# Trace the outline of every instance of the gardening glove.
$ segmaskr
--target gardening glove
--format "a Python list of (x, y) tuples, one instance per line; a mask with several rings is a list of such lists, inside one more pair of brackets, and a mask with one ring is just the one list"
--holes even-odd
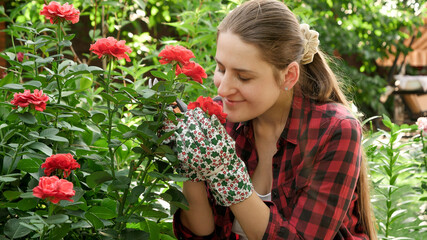
[[(185, 145), (190, 143), (181, 138), (181, 134), (188, 134), (189, 128), (185, 128), (181, 127), (184, 126), (187, 118), (186, 116), (188, 113), (184, 113), (184, 119), (178, 119), (178, 123), (176, 124), (169, 120), (164, 121), (164, 126), (162, 130), (165, 132), (176, 131), (175, 133), (165, 140), (164, 139), (164, 144), (174, 143), (174, 148), (177, 153), (177, 157), (179, 160), (179, 165), (175, 169), (177, 173), (185, 177), (194, 182), (206, 181), (206, 179), (201, 176), (196, 169), (198, 165), (191, 162), (193, 161), (197, 161), (202, 158), (199, 156), (189, 158), (186, 150)], [(196, 123), (189, 123), (194, 126)], [(180, 132), (180, 134), (177, 133)]]
[(197, 179), (202, 181), (206, 180), (210, 188), (212, 194), (219, 205), (228, 206), (241, 202), (250, 196), (253, 191), (253, 186), (243, 161), (237, 155), (234, 148), (235, 144), (234, 140), (228, 134), (216, 115), (208, 116), (202, 109), (198, 108), (185, 112), (185, 120), (178, 123), (175, 134), (176, 140), (176, 147), (178, 151), (178, 158), (181, 162), (183, 168), (195, 175)]

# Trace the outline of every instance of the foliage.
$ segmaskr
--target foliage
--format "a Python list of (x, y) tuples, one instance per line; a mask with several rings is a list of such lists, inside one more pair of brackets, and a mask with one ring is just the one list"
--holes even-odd
[[(0, 80), (0, 186), (2, 194), (0, 201), (1, 230), (8, 237), (40, 237), (44, 235), (56, 240), (68, 234), (69, 239), (131, 238), (172, 239), (170, 215), (179, 207), (185, 207), (185, 201), (176, 183), (185, 179), (173, 174), (172, 167), (176, 161), (169, 146), (162, 144), (162, 136), (157, 134), (163, 117), (174, 119), (174, 114), (166, 107), (179, 96), (186, 103), (200, 95), (216, 95), (211, 77), (215, 66), (216, 26), (225, 14), (243, 1), (154, 0), (120, 1), (80, 0), (68, 1), (80, 10), (82, 22), (72, 25), (62, 25), (62, 29), (47, 23), (39, 13), (45, 0), (23, 1), (6, 1), (6, 10), (0, 6), (0, 21), (7, 22), (8, 47), (0, 56), (8, 61), (7, 75)], [(388, 111), (377, 99), (387, 84), (385, 75), (379, 73), (374, 60), (387, 56), (387, 52), (406, 52), (410, 50), (401, 43), (410, 35), (413, 28), (421, 24), (419, 16), (412, 13), (426, 1), (308, 1), (285, 1), (301, 20), (320, 32), (321, 47), (329, 54), (339, 54), (344, 61), (338, 61), (337, 67), (343, 74), (348, 92), (355, 97), (355, 102), (367, 116)], [(363, 142), (372, 168), (371, 174), (374, 184), (373, 202), (381, 236), (385, 238), (402, 237), (425, 238), (427, 186), (425, 161), (427, 154), (421, 134), (408, 139), (403, 136), (414, 131), (414, 126), (396, 126), (386, 118), (383, 122), (389, 129), (369, 133)], [(76, 194), (72, 203), (61, 201), (59, 205), (48, 204), (30, 194), (43, 172), (40, 167), (44, 160), (53, 153), (72, 153), (82, 166), (68, 177), (75, 185)], [(179, 80), (172, 82), (175, 76), (171, 66), (158, 70), (158, 51), (164, 44), (178, 44), (195, 50), (196, 60), (206, 68), (209, 77), (204, 85)], [(131, 63), (97, 58), (88, 48), (99, 38), (112, 36), (126, 41), (133, 51), (130, 55)], [(45, 111), (14, 109), (10, 102), (14, 93), (25, 90), (41, 89), (51, 97)], [(155, 77), (162, 80), (151, 89), (147, 85), (148, 80)], [(388, 12), (382, 7), (393, 3), (397, 5)], [(22, 63), (17, 59), (18, 52), (25, 52)], [(55, 33), (63, 33), (61, 38)]]
[[(185, 87), (199, 84), (188, 80), (184, 74), (175, 75), (176, 65), (161, 68), (157, 65), (147, 67), (133, 60), (132, 71), (141, 74), (155, 68), (149, 73), (160, 81), (151, 87), (145, 86), (147, 78), (129, 80), (119, 70), (130, 72), (123, 64), (124, 60), (118, 61), (111, 56), (105, 56), (105, 69), (74, 61), (65, 57), (71, 55), (72, 40), (79, 35), (67, 33), (68, 25), (64, 23), (54, 25), (38, 21), (21, 23), (15, 22), (19, 12), (15, 8), (9, 16), (3, 11), (3, 16), (11, 23), (6, 30), (14, 41), (16, 40), (23, 45), (10, 47), (0, 54), (9, 64), (7, 76), (0, 80), (1, 101), (0, 106), (0, 150), (1, 162), (0, 192), (1, 231), (9, 238), (27, 237), (45, 239), (59, 239), (65, 237), (73, 239), (99, 239), (103, 238), (126, 239), (136, 238), (167, 239), (172, 238), (170, 217), (179, 207), (186, 208), (184, 198), (177, 183), (186, 179), (173, 172), (173, 167), (177, 160), (173, 150), (162, 142), (173, 133), (165, 133), (161, 131), (164, 119), (175, 121), (175, 115), (170, 107), (176, 100), (179, 94), (183, 95)], [(74, 170), (68, 178), (74, 185), (75, 194), (72, 198), (73, 202), (61, 201), (57, 204), (36, 198), (32, 193), (43, 173), (42, 163), (50, 156), (59, 153), (71, 153), (81, 166), (79, 170)], [(16, 108), (10, 103), (15, 94), (24, 90), (41, 90), (50, 97), (45, 108), (37, 110), (30, 106)], [(24, 57), (18, 59), (18, 52), (24, 52)], [(122, 46), (123, 51), (129, 50)]]
[(427, 235), (427, 213), (426, 209), (427, 191), (427, 164), (426, 160), (427, 154), (427, 150), (421, 142), (425, 141), (426, 136), (422, 137), (422, 131), (417, 135), (410, 137), (417, 129), (417, 125), (403, 125), (399, 126), (391, 122), (387, 116), (383, 116), (382, 122), (389, 129), (373, 132), (371, 124), (371, 130), (363, 141), (363, 145), (366, 151), (370, 164), (373, 187), (372, 201), (374, 208), (375, 215), (377, 219), (379, 239), (424, 239)]
[(366, 116), (387, 113), (390, 108), (385, 109), (379, 101), (378, 97), (385, 91), (389, 76), (395, 74), (396, 69), (391, 69), (385, 73), (380, 73), (376, 60), (382, 58), (388, 58), (389, 54), (396, 55), (400, 53), (407, 54), (411, 49), (403, 44), (404, 40), (417, 35), (417, 27), (422, 26), (422, 12), (426, 1), (402, 1), (380, 0), (340, 1), (327, 0), (327, 1), (306, 0), (304, 1), (285, 1), (302, 21), (307, 23), (320, 33), (319, 37), (322, 49), (328, 53), (344, 59), (347, 66), (342, 67), (344, 75), (348, 80), (348, 85), (355, 86), (350, 92)]

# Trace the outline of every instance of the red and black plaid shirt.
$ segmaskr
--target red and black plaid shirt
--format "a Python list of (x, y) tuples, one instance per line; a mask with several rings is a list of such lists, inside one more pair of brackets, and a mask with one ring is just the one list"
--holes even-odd
[[(270, 209), (269, 223), (263, 239), (368, 239), (360, 225), (357, 203), (358, 195), (355, 191), (359, 175), (361, 156), (361, 127), (343, 105), (333, 103), (319, 104), (303, 97), (295, 92), (289, 117), (285, 128), (281, 135), (277, 144), (277, 152), (273, 158), (273, 174), (272, 201), (264, 201)], [(210, 196), (215, 220), (215, 230), (210, 236), (198, 237), (193, 234), (180, 223), (180, 210), (175, 214), (174, 221), (175, 235), (180, 239), (239, 239), (231, 230), (234, 216), (229, 208), (216, 205)], [(238, 156), (245, 161), (250, 175), (254, 172), (258, 162), (252, 125), (249, 121), (244, 123), (226, 123), (227, 132), (236, 140), (236, 149)]]

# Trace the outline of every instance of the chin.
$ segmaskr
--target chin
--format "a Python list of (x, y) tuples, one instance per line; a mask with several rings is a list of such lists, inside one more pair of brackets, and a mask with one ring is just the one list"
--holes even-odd
[(244, 122), (250, 120), (250, 119), (245, 117), (241, 115), (235, 114), (229, 114), (227, 117), (227, 121), (235, 123), (240, 122)]

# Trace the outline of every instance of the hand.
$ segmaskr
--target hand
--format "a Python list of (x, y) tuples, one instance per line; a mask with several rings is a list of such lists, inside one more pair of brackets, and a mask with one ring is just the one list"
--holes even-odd
[(178, 122), (175, 134), (176, 142), (176, 147), (178, 151), (178, 158), (182, 165), (183, 170), (191, 172), (197, 180), (207, 181), (211, 191), (218, 204), (225, 206), (229, 206), (240, 202), (252, 195), (253, 187), (246, 169), (244, 162), (239, 158), (235, 152), (235, 142), (228, 134), (216, 116), (214, 114), (210, 119), (204, 111), (199, 108), (185, 112), (185, 120)]
[[(176, 124), (169, 120), (164, 121), (162, 131), (166, 132), (177, 131), (163, 142), (165, 144), (173, 143), (175, 147), (175, 151), (177, 152), (177, 157), (180, 161), (179, 165), (176, 169), (177, 173), (189, 179), (194, 182), (206, 181), (206, 179), (199, 175), (197, 171), (197, 159), (193, 160), (194, 156), (190, 159), (188, 156), (185, 141), (187, 141), (180, 136), (184, 135), (188, 135), (189, 128), (186, 128), (187, 117), (188, 116), (184, 115), (184, 119), (178, 119), (178, 123)], [(191, 119), (189, 125), (195, 126), (195, 123), (191, 123)], [(195, 164), (190, 161), (196, 161), (196, 164)], [(201, 159), (201, 156), (196, 156), (200, 159)]]

